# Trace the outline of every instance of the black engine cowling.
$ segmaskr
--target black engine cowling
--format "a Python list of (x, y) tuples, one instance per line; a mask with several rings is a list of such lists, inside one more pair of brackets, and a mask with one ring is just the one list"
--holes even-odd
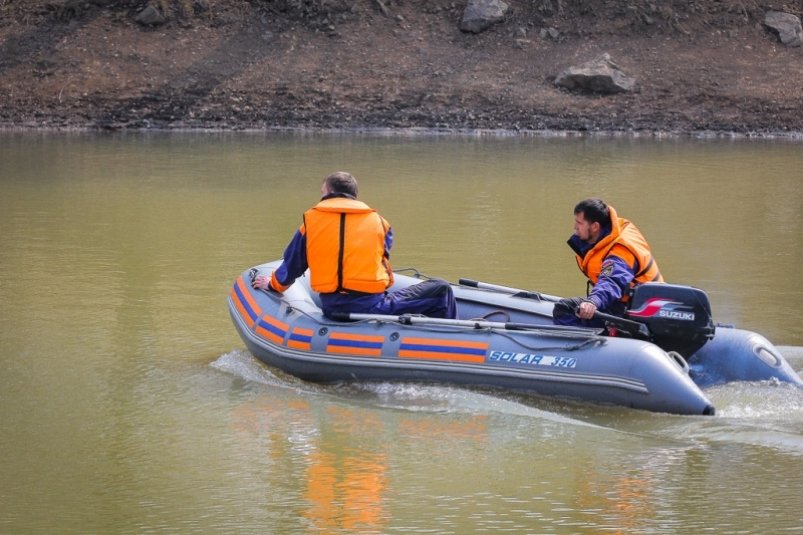
[(659, 283), (645, 283), (636, 287), (631, 298), (626, 317), (633, 320), (646, 324), (652, 335), (653, 342), (666, 351), (675, 351), (688, 358), (714, 336), (715, 328), (708, 297), (703, 290), (688, 286)]

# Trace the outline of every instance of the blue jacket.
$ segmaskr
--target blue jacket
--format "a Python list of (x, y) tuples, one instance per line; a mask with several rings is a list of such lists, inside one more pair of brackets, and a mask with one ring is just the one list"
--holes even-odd
[[(587, 298), (601, 311), (611, 311), (611, 307), (616, 308), (622, 306), (618, 304), (627, 293), (636, 274), (626, 261), (614, 255), (610, 255), (604, 259), (598, 281), (593, 287)], [(576, 235), (572, 235), (568, 242), (571, 248), (582, 257), (595, 244), (590, 244), (580, 239)], [(600, 240), (611, 232), (610, 226), (601, 231)]]

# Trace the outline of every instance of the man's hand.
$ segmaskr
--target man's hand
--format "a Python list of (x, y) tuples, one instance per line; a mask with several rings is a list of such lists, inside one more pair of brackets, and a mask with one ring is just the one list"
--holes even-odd
[(597, 307), (592, 301), (588, 300), (584, 300), (579, 304), (577, 311), (577, 316), (584, 320), (590, 320), (597, 311)]
[(253, 288), (265, 290), (273, 290), (270, 284), (270, 277), (265, 275), (260, 275), (254, 279), (252, 284)]

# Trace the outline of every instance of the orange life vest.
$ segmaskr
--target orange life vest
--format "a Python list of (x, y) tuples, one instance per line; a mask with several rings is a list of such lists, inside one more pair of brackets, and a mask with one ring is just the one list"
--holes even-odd
[[(576, 260), (579, 268), (594, 285), (598, 282), (603, 263), (606, 257), (611, 255), (621, 258), (633, 269), (637, 269), (634, 280), (631, 284), (631, 288), (639, 283), (650, 282), (665, 282), (656, 262), (652, 255), (650, 247), (645, 238), (634, 224), (626, 219), (618, 217), (614, 208), (609, 206), (611, 225), (611, 232), (588, 250), (584, 256), (576, 255)], [(628, 301), (626, 296), (622, 301)]]
[(323, 293), (350, 291), (369, 293), (382, 293), (393, 283), (392, 269), (385, 255), (385, 237), (390, 227), (389, 223), (374, 210), (364, 203), (355, 199), (334, 197), (323, 200), (304, 214), (304, 222), (299, 230), (306, 235), (306, 253), (311, 275), (311, 285), (314, 290)]

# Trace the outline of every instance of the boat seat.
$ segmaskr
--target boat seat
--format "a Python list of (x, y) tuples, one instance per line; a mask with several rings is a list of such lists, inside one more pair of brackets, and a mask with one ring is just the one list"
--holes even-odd
[(293, 287), (298, 287), (299, 293), (304, 293), (320, 311), (322, 307), (321, 297), (319, 293), (311, 289), (309, 275), (309, 270), (304, 275), (300, 277), (294, 282)]

